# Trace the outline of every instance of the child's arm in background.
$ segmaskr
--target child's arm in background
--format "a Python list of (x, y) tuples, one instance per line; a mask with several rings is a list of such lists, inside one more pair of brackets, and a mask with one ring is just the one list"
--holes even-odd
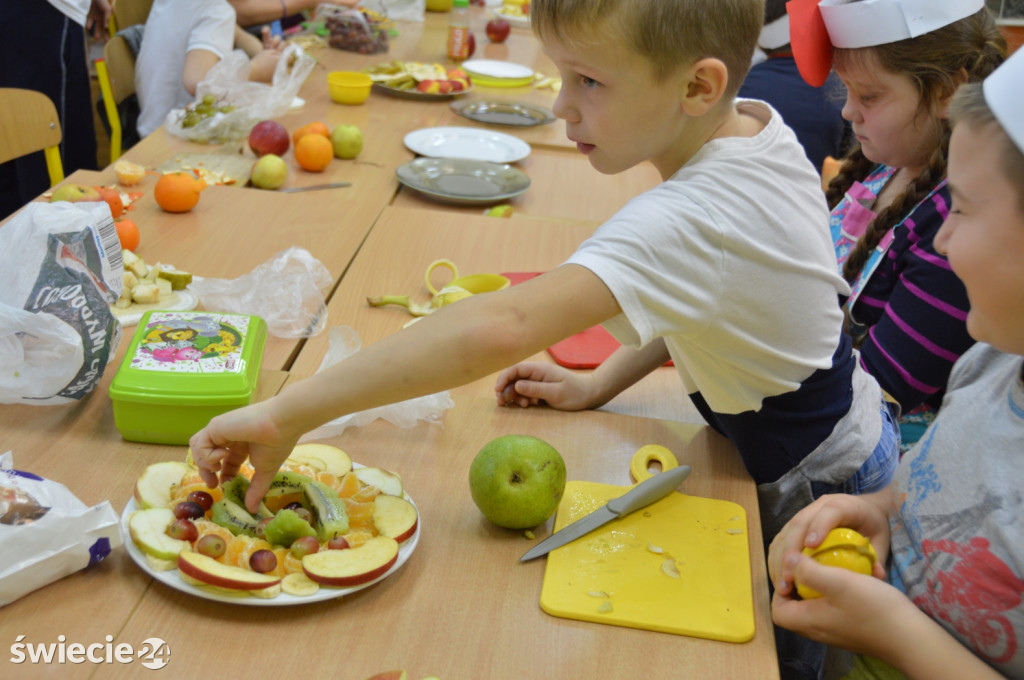
[(408, 328), (383, 339), (339, 363), (287, 389), (274, 398), (218, 416), (191, 439), (190, 446), (204, 481), (211, 487), (234, 476), (247, 456), (255, 469), (246, 501), (254, 509), (266, 492), (273, 477), (301, 435), (330, 420), (346, 414), (437, 392), (477, 380), (619, 313), (618, 303), (601, 280), (583, 266), (565, 265), (536, 278), (505, 290), (465, 299), (445, 307)]
[(213, 52), (202, 49), (195, 49), (187, 51), (182, 76), (182, 83), (187, 91), (194, 96), (198, 85), (205, 77), (209, 70), (220, 61), (220, 57)]
[(534, 362), (523, 362), (500, 372), (495, 388), (498, 404), (502, 406), (515, 404), (525, 408), (543, 402), (552, 407), (562, 410), (583, 410), (601, 406), (654, 370), (668, 362), (669, 356), (663, 340), (658, 338), (639, 350), (624, 346), (619, 348), (593, 372), (583, 373), (572, 371), (553, 364)]
[(901, 592), (883, 580), (839, 568), (823, 566), (808, 556), (792, 552), (791, 557), (797, 580), (823, 594), (821, 598), (806, 601), (792, 600), (776, 592), (772, 604), (774, 623), (826, 644), (880, 659), (901, 671), (911, 680), (982, 680), (1002, 677), (921, 610)]

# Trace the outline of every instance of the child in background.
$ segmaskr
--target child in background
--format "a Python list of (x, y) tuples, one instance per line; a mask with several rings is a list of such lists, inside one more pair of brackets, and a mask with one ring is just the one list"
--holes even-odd
[[(955, 365), (941, 410), (921, 441), (903, 458), (892, 487), (876, 495), (824, 497), (799, 513), (770, 546), (769, 567), (776, 590), (773, 608), (775, 622), (831, 644), (827, 677), (891, 678), (894, 667), (910, 678), (936, 679), (1024, 678), (1024, 508), (1022, 460), (1024, 430), (1024, 250), (1024, 51), (1019, 51), (983, 83), (960, 87), (949, 110), (954, 126), (950, 144), (948, 176), (953, 201), (948, 218), (934, 241), (966, 286), (971, 305), (966, 325), (977, 342)], [(874, 578), (820, 565), (799, 551), (804, 546), (817, 546), (830, 528), (850, 527), (869, 537), (879, 556)], [(822, 599), (802, 601), (793, 598), (794, 580), (823, 593)]]
[[(797, 510), (824, 492), (877, 490), (887, 485), (898, 456), (898, 431), (875, 381), (857, 367), (835, 298), (849, 289), (838, 274), (825, 223), (827, 212), (818, 177), (792, 132), (766, 103), (733, 99), (749, 65), (763, 18), (762, 3), (745, 0), (534, 0), (530, 21), (564, 81), (553, 110), (593, 167), (610, 175), (649, 160), (658, 169), (664, 183), (637, 197), (596, 231), (564, 265), (514, 287), (458, 301), (270, 399), (217, 417), (191, 439), (192, 452), (207, 485), (233, 477), (247, 455), (255, 469), (246, 503), (254, 508), (300, 435), (339, 415), (434, 392), (478, 379), (604, 321), (625, 345), (600, 370), (607, 389), (580, 401), (580, 408), (607, 398), (672, 357), (686, 388), (712, 424), (732, 439), (759, 488), (764, 531), (769, 538)], [(528, 368), (504, 373), (498, 386), (499, 402), (528, 402), (537, 393)]]
[(835, 73), (830, 74), (822, 87), (815, 87), (804, 81), (798, 70), (790, 44), (789, 18), (786, 12), (786, 0), (765, 0), (765, 24), (757, 43), (766, 56), (765, 60), (752, 66), (738, 93), (738, 97), (759, 99), (767, 102), (780, 113), (785, 123), (792, 128), (815, 169), (821, 172), (827, 157), (841, 158), (847, 149), (850, 136), (849, 122), (844, 121), (841, 112), (845, 89)]
[[(155, 0), (146, 21), (143, 40), (135, 65), (135, 81), (140, 110), (137, 127), (140, 136), (144, 137), (162, 125), (168, 113), (174, 108), (182, 108), (194, 99), (196, 88), (213, 66), (231, 52), (235, 39), (235, 11), (226, 0)], [(272, 79), (281, 51), (280, 39), (265, 33), (264, 49), (250, 60), (249, 81), (268, 82)]]
[[(876, 3), (877, 19), (860, 23), (849, 18), (858, 11), (857, 4), (826, 0), (820, 6), (832, 39), (835, 71), (849, 90), (842, 116), (851, 122), (857, 144), (828, 188), (832, 235), (840, 268), (853, 293), (844, 301), (848, 330), (860, 352), (860, 364), (900, 406), (903, 450), (918, 439), (940, 403), (952, 364), (973, 343), (964, 324), (969, 304), (963, 287), (944, 257), (936, 253), (932, 240), (947, 215), (950, 198), (946, 180), (946, 158), (950, 134), (945, 110), (958, 84), (982, 81), (1005, 57), (1005, 42), (982, 0), (940, 0), (930, 13), (922, 13), (910, 36), (901, 30), (904, 20), (890, 21), (881, 9), (887, 2)], [(944, 16), (959, 19), (942, 26)]]

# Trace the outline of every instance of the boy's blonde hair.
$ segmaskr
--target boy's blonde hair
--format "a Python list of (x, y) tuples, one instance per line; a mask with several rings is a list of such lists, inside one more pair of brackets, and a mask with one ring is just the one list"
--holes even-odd
[[(884, 70), (910, 78), (917, 88), (921, 110), (930, 110), (933, 116), (940, 116), (939, 103), (955, 91), (961, 76), (966, 75), (967, 82), (980, 82), (997, 68), (1006, 56), (1006, 42), (987, 9), (983, 8), (977, 13), (915, 38), (864, 48), (834, 50), (834, 63), (837, 69), (862, 63), (872, 54)], [(950, 129), (947, 120), (939, 120), (940, 131), (926, 169), (910, 183), (905, 191), (877, 215), (851, 252), (843, 267), (843, 276), (850, 284), (855, 281), (882, 238), (945, 177)], [(835, 208), (855, 181), (863, 180), (876, 167), (876, 163), (866, 158), (858, 145), (846, 157), (839, 173), (830, 183), (827, 192), (828, 207)]]
[(628, 47), (651, 63), (655, 79), (661, 81), (680, 67), (702, 58), (717, 58), (727, 66), (729, 79), (723, 99), (731, 100), (746, 76), (764, 19), (764, 0), (533, 0), (530, 9), (532, 26), (539, 37), (552, 36), (567, 44), (587, 44), (591, 36), (597, 34), (603, 39), (613, 37), (625, 40)]
[(949, 107), (949, 120), (953, 127), (963, 124), (975, 129), (983, 129), (999, 136), (1004, 151), (1000, 154), (1001, 169), (1016, 189), (1020, 209), (1024, 212), (1024, 152), (1012, 141), (996, 118), (984, 97), (982, 83), (972, 83), (959, 87)]

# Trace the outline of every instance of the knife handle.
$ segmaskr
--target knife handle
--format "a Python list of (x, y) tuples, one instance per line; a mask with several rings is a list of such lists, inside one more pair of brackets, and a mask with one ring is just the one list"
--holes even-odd
[(617, 515), (621, 517), (646, 506), (663, 497), (676, 488), (689, 474), (691, 470), (690, 466), (683, 465), (678, 467), (663, 471), (638, 484), (626, 493), (607, 502), (606, 507)]

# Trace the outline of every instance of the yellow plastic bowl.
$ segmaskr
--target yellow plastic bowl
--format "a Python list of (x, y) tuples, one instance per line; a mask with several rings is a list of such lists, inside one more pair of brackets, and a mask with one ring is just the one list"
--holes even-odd
[(333, 101), (341, 104), (352, 105), (358, 105), (364, 103), (370, 95), (372, 82), (371, 78), (365, 73), (345, 71), (336, 71), (328, 74), (328, 86), (330, 95)]

